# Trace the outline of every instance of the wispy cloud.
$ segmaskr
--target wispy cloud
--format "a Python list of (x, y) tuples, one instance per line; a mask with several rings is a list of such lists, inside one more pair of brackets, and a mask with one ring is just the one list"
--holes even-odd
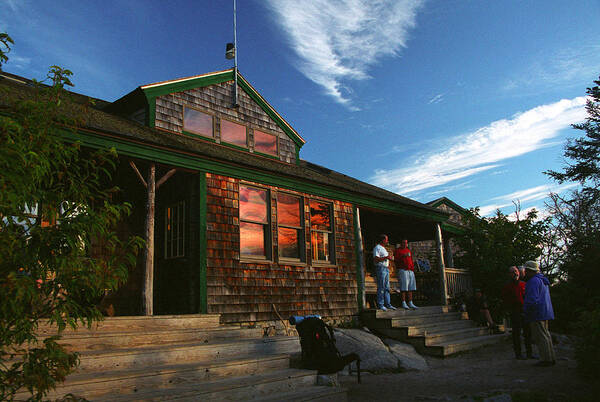
[(311, 0), (310, 2), (294, 0), (268, 0), (268, 6), (272, 11), (275, 20), (285, 32), (292, 47), (300, 60), (298, 68), (308, 78), (325, 89), (326, 93), (352, 110), (359, 110), (352, 103), (350, 95), (352, 91), (347, 81), (367, 79), (369, 67), (377, 63), (383, 56), (397, 56), (401, 48), (406, 47), (408, 32), (415, 24), (416, 13), (424, 2), (420, 0)]
[(575, 122), (582, 121), (585, 117), (585, 96), (572, 99), (566, 99), (550, 104), (539, 106), (522, 113), (517, 114), (508, 119), (499, 120), (468, 134), (456, 136), (443, 144), (427, 148), (427, 152), (415, 158), (405, 160), (405, 165), (397, 168), (377, 170), (369, 182), (397, 193), (406, 195), (468, 177), (501, 166), (503, 161), (515, 157), (549, 146), (560, 131)]
[[(514, 202), (518, 202), (524, 204), (546, 199), (550, 192), (560, 194), (570, 189), (577, 187), (578, 183), (567, 183), (560, 185), (553, 185), (549, 184), (537, 186), (530, 188), (513, 192), (503, 195), (491, 198), (489, 201), (494, 201), (487, 205), (480, 207), (480, 214), (483, 216), (487, 216), (494, 213), (497, 209), (501, 210), (505, 208), (514, 206)], [(533, 206), (530, 206), (520, 212), (524, 215), (533, 208)], [(535, 207), (539, 211), (543, 211), (539, 207)]]
[(552, 52), (545, 52), (532, 55), (532, 61), (523, 69), (515, 73), (515, 75), (507, 80), (501, 85), (501, 89), (505, 91), (518, 91), (538, 89), (542, 86), (555, 88), (559, 86), (580, 85), (582, 77), (587, 77), (593, 79), (597, 77), (600, 60), (600, 45), (593, 43), (574, 46), (567, 48), (557, 49)]
[(435, 96), (428, 101), (428, 104), (434, 104), (439, 103), (443, 101), (444, 94), (439, 94)]

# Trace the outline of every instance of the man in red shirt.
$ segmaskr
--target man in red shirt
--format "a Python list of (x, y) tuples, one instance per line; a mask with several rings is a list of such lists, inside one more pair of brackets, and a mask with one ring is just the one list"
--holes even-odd
[(405, 309), (417, 309), (418, 307), (412, 303), (412, 292), (416, 290), (416, 283), (414, 271), (414, 264), (411, 251), (408, 247), (408, 241), (404, 238), (399, 246), (394, 253), (395, 265), (397, 270), (400, 283), (400, 288), (402, 300), (402, 307)]
[(509, 280), (502, 290), (502, 297), (506, 308), (510, 314), (512, 327), (513, 348), (517, 359), (522, 360), (526, 359), (521, 352), (521, 332), (523, 332), (525, 343), (527, 358), (533, 358), (532, 351), (531, 332), (528, 324), (524, 324), (523, 308), (525, 289), (525, 282), (521, 281), (519, 269), (512, 265), (509, 269)]

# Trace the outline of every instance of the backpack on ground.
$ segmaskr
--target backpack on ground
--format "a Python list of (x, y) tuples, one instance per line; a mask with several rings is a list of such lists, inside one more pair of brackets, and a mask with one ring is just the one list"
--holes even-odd
[(356, 361), (358, 380), (360, 384), (360, 358), (356, 353), (352, 353), (342, 356), (335, 344), (335, 337), (332, 328), (319, 318), (313, 317), (307, 317), (295, 326), (299, 334), (302, 352), (302, 367), (308, 369), (318, 370), (318, 374), (331, 374), (339, 372), (346, 366)]

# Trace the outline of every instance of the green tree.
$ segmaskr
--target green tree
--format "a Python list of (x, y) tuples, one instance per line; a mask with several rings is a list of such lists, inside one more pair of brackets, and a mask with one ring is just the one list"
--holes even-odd
[(461, 252), (456, 258), (458, 265), (470, 269), (474, 287), (481, 288), (487, 296), (493, 312), (497, 317), (499, 313), (501, 289), (508, 279), (508, 267), (522, 265), (525, 261), (537, 259), (541, 255), (543, 241), (548, 225), (548, 220), (537, 220), (537, 213), (534, 209), (521, 217), (518, 205), (516, 209), (515, 220), (497, 210), (494, 217), (481, 217), (478, 208), (470, 210), (464, 220), (466, 231), (464, 235), (456, 239)]
[[(103, 319), (97, 305), (107, 291), (115, 290), (126, 280), (129, 267), (135, 264), (135, 256), (142, 242), (137, 236), (119, 240), (114, 228), (130, 211), (130, 205), (113, 203), (113, 199), (118, 189), (109, 185), (116, 161), (115, 149), (94, 152), (82, 149), (78, 143), (66, 143), (60, 133), (70, 131), (76, 135), (91, 105), (72, 101), (62, 87), (69, 82), (70, 71), (53, 66), (50, 77), (53, 85), (49, 87), (38, 85), (33, 96), (22, 97), (10, 91), (2, 92), (3, 108), (0, 112), (0, 400), (12, 400), (17, 390), (29, 390), (32, 400), (40, 400), (78, 365), (78, 353), (66, 351), (58, 342), (59, 336), (37, 338), (36, 331), (40, 323), (51, 322), (61, 330)], [(96, 258), (100, 247), (104, 258)]]
[(566, 143), (564, 156), (570, 161), (564, 167), (563, 171), (550, 171), (544, 172), (560, 183), (567, 181), (580, 182), (584, 187), (583, 191), (594, 197), (600, 197), (600, 82), (600, 76), (598, 80), (593, 82), (597, 85), (587, 89), (588, 98), (586, 102), (586, 109), (588, 116), (584, 123), (577, 124), (573, 124), (572, 127), (585, 132), (585, 136), (570, 140)]
[(595, 376), (600, 370), (600, 336), (598, 320), (600, 316), (600, 293), (596, 290), (600, 280), (600, 195), (600, 79), (593, 82), (597, 85), (587, 89), (588, 99), (586, 103), (587, 118), (584, 123), (574, 124), (573, 128), (585, 132), (583, 136), (567, 142), (564, 155), (568, 160), (562, 171), (549, 171), (545, 173), (561, 183), (566, 181), (579, 182), (582, 186), (581, 190), (574, 191), (564, 197), (553, 194), (549, 206), (554, 218), (555, 231), (560, 235), (562, 245), (565, 250), (561, 260), (560, 270), (565, 280), (557, 286), (554, 296), (558, 319), (557, 323), (564, 331), (577, 331), (583, 340), (577, 346), (578, 367), (583, 375)]
[(0, 32), (0, 71), (2, 71), (2, 65), (6, 63), (8, 59), (7, 53), (11, 51), (11, 47), (14, 43), (11, 37), (6, 33)]

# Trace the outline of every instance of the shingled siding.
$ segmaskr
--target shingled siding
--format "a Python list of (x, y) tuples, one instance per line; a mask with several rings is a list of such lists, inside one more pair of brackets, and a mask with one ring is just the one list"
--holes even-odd
[(295, 144), (273, 120), (251, 99), (249, 95), (238, 86), (238, 108), (232, 108), (233, 95), (232, 81), (161, 96), (156, 98), (155, 127), (161, 129), (177, 133), (183, 133), (183, 104), (216, 116), (215, 141), (220, 142), (219, 124), (221, 116), (249, 127), (249, 151), (254, 152), (253, 129), (264, 130), (269, 133), (277, 135), (279, 139), (278, 144), (279, 159), (289, 163), (295, 163)]
[[(307, 263), (294, 265), (278, 264), (277, 257), (276, 197), (278, 188), (258, 185), (271, 191), (271, 223), (274, 255), (273, 262), (261, 263), (240, 261), (239, 242), (239, 180), (207, 173), (207, 291), (208, 313), (220, 313), (222, 321), (228, 323), (241, 322), (268, 321), (277, 319), (272, 307), (273, 303), (282, 317), (286, 318), (293, 314), (319, 314), (324, 317), (335, 318), (348, 317), (358, 312), (353, 223), (353, 212), (351, 204), (334, 201), (336, 252), (336, 266), (312, 265), (310, 258), (310, 231), (305, 231)], [(305, 213), (305, 227), (309, 228), (308, 194), (297, 194), (304, 197)]]

